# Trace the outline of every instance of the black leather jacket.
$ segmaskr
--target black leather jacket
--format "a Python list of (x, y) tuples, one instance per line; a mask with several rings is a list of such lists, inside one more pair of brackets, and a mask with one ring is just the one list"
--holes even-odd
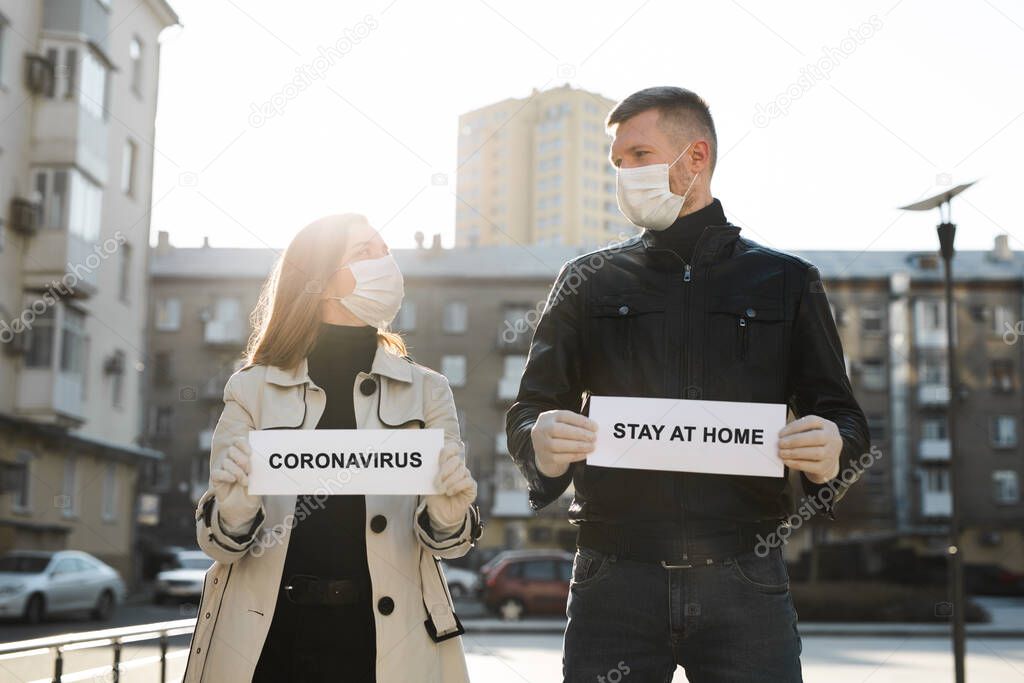
[[(616, 245), (584, 255), (562, 266), (533, 338), (517, 400), (507, 413), (506, 427), (511, 455), (529, 483), (531, 506), (537, 510), (558, 498), (572, 480), (576, 495), (568, 513), (571, 521), (659, 527), (662, 534), (687, 533), (690, 520), (776, 521), (793, 513), (796, 506), (786, 477), (780, 478), (600, 468), (576, 462), (562, 478), (546, 478), (537, 470), (530, 432), (539, 414), (555, 408), (587, 413), (590, 395), (633, 396), (786, 403), (796, 416), (814, 414), (836, 422), (843, 439), (840, 473), (869, 449), (868, 428), (846, 374), (841, 344), (817, 268), (805, 261), (740, 238), (738, 226), (706, 227), (698, 242), (690, 265), (658, 243), (659, 233), (649, 231)], [(805, 494), (816, 497), (828, 485), (838, 492), (831, 504), (814, 506), (834, 520), (835, 503), (846, 489), (839, 478), (817, 486), (800, 474)]]

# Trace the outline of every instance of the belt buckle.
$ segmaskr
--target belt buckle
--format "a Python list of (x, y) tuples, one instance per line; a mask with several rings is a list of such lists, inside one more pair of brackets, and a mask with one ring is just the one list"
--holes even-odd
[[(668, 569), (688, 569), (693, 567), (693, 563), (678, 564), (664, 560), (660, 561), (660, 563), (663, 568)], [(686, 556), (684, 555), (682, 560), (686, 560)]]

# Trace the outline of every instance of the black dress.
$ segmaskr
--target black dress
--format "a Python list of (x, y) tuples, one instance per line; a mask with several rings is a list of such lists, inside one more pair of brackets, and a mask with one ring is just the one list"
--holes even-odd
[[(361, 683), (374, 681), (376, 655), (374, 621), (365, 540), (365, 497), (360, 495), (331, 495), (321, 509), (312, 495), (296, 497), (297, 521), (291, 531), (282, 578), (282, 587), (296, 574), (329, 579), (355, 579), (365, 587), (358, 603), (339, 606), (294, 604), (280, 588), (272, 623), (252, 680), (256, 683), (299, 681), (313, 683), (320, 681)], [(370, 371), (377, 346), (377, 330), (370, 326), (354, 327), (321, 323), (319, 338), (307, 359), (310, 378), (327, 396), (326, 408), (316, 427), (324, 429), (348, 429), (356, 427), (353, 403), (353, 391), (356, 374)], [(304, 505), (305, 519), (297, 510)]]

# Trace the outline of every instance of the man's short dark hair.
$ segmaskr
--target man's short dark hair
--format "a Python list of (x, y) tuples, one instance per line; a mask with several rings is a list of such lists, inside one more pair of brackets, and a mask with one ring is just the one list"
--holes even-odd
[(710, 143), (710, 168), (713, 173), (717, 159), (717, 137), (713, 120), (708, 106), (704, 99), (692, 91), (679, 87), (659, 86), (643, 89), (630, 95), (618, 103), (609, 114), (606, 120), (606, 127), (611, 127), (646, 111), (654, 109), (660, 113), (659, 123), (668, 133), (683, 135), (689, 132), (707, 137)]

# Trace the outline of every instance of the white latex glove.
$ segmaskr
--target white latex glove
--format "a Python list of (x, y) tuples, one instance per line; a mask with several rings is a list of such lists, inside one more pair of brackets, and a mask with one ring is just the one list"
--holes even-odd
[(583, 415), (566, 410), (551, 410), (540, 414), (531, 431), (531, 438), (534, 449), (536, 465), (542, 475), (553, 478), (562, 476), (573, 462), (585, 460), (594, 449), (598, 427), (596, 422)]
[(440, 456), (440, 468), (435, 482), (441, 493), (427, 496), (426, 501), (428, 514), (433, 528), (437, 531), (445, 531), (454, 532), (462, 523), (471, 504), (475, 501), (477, 493), (477, 483), (460, 456), (460, 447), (455, 444), (446, 444), (442, 450)]
[(219, 516), (226, 531), (237, 533), (249, 526), (259, 510), (262, 502), (261, 497), (250, 495), (247, 490), (250, 465), (251, 448), (246, 437), (238, 437), (230, 446), (225, 456), (210, 475)]

